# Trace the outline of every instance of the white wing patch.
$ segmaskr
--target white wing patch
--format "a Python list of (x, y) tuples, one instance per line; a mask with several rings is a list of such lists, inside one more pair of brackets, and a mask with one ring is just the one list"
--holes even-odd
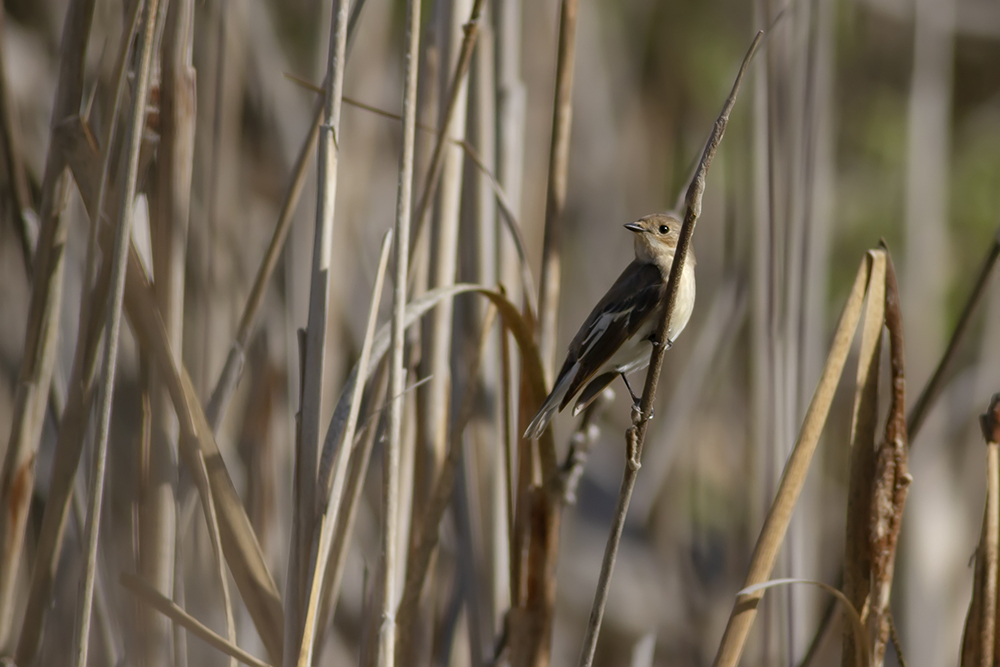
[(593, 347), (601, 338), (611, 325), (624, 317), (628, 317), (632, 310), (631, 306), (630, 308), (620, 311), (609, 311), (601, 314), (595, 323), (588, 332), (587, 336), (582, 343), (578, 358), (582, 359), (586, 357)]

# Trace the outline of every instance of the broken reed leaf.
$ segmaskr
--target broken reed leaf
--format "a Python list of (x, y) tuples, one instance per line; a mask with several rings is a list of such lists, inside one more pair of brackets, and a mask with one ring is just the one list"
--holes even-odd
[[(843, 592), (866, 623), (870, 611), (871, 565), (870, 525), (875, 465), (875, 434), (878, 416), (879, 363), (881, 356), (885, 301), (885, 284), (886, 254), (879, 249), (868, 252), (872, 268), (869, 280), (857, 368), (851, 439), (849, 444), (850, 466), (844, 552)], [(841, 660), (847, 662), (856, 649), (854, 634), (844, 627)]]
[[(770, 575), (788, 527), (796, 503), (805, 481), (812, 458), (826, 422), (832, 400), (844, 368), (861, 314), (865, 289), (871, 274), (871, 261), (867, 255), (862, 261), (838, 323), (827, 359), (792, 452), (786, 462), (775, 498), (769, 510), (753, 552), (744, 587), (751, 587), (766, 580)], [(717, 667), (736, 667), (755, 617), (759, 597), (755, 592), (756, 599), (741, 599), (733, 608), (713, 664)]]
[(886, 646), (890, 639), (891, 617), (889, 602), (894, 571), (895, 556), (905, 501), (911, 479), (907, 471), (907, 456), (908, 452), (905, 410), (905, 374), (902, 323), (897, 282), (891, 257), (883, 241), (882, 247), (885, 254), (885, 322), (889, 332), (890, 354), (890, 405), (884, 436), (876, 451), (870, 525), (872, 600), (872, 618), (875, 631), (873, 647), (873, 664), (882, 665)]

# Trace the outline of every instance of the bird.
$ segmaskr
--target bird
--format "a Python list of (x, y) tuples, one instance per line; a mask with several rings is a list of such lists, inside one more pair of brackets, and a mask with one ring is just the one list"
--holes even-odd
[[(557, 411), (561, 411), (579, 394), (572, 414), (578, 415), (618, 376), (622, 377), (635, 405), (640, 404), (626, 376), (649, 365), (658, 325), (666, 302), (667, 285), (680, 234), (681, 222), (673, 213), (654, 213), (624, 225), (634, 236), (634, 258), (590, 313), (569, 345), (568, 353), (551, 392), (526, 429), (524, 437), (531, 440), (540, 437)], [(695, 296), (695, 259), (693, 251), (689, 248), (680, 277), (680, 284), (665, 343), (669, 348), (687, 325), (694, 308)]]

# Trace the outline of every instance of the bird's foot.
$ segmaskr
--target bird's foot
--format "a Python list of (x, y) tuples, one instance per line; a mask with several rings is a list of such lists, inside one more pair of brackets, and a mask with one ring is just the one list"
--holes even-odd
[(637, 425), (644, 421), (649, 421), (653, 419), (654, 411), (651, 406), (648, 415), (644, 415), (641, 409), (641, 404), (637, 402), (632, 405), (631, 412), (631, 420), (633, 425)]
[(673, 341), (671, 339), (667, 338), (665, 342), (662, 343), (655, 338), (654, 336), (650, 336), (649, 340), (654, 348), (659, 348), (662, 344), (665, 348), (667, 350), (671, 349), (673, 345)]

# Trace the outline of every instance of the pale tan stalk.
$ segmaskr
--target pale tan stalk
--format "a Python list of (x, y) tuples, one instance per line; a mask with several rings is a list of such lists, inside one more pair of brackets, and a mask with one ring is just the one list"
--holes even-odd
[[(524, 133), (526, 109), (526, 93), (521, 77), (521, 0), (497, 0), (493, 3), (496, 53), (496, 173), (500, 187), (506, 194), (508, 205), (513, 217), (520, 218), (524, 152)], [(502, 399), (497, 401), (497, 431), (492, 480), (493, 514), (493, 549), (491, 579), (493, 616), (496, 622), (494, 633), (500, 630), (501, 620), (511, 604), (510, 554), (514, 513), (512, 491), (513, 456), (517, 439), (514, 392), (518, 386), (509, 354), (509, 341), (505, 329), (501, 325), (501, 365), (503, 370)], [(514, 285), (517, 277), (514, 251), (507, 240), (497, 238), (497, 273), (501, 285)], [(523, 287), (525, 294), (534, 294), (534, 287)]]
[(127, 160), (122, 178), (120, 216), (115, 230), (110, 291), (102, 359), (98, 384), (98, 420), (94, 449), (84, 542), (87, 546), (82, 592), (78, 600), (75, 631), (74, 660), (75, 667), (86, 667), (89, 648), (90, 628), (96, 571), (96, 563), (105, 477), (120, 329), (122, 320), (126, 275), (139, 165), (139, 155), (145, 123), (150, 70), (154, 46), (154, 34), (159, 14), (158, 0), (146, 0), (143, 11), (143, 30), (139, 33), (140, 57), (137, 63), (128, 132), (123, 149)]
[[(413, 501), (414, 527), (431, 490), (430, 485), (442, 468), (447, 453), (452, 381), (451, 371), (453, 307), (452, 300), (446, 300), (437, 307), (432, 316), (429, 336), (425, 340), (426, 368), (432, 378), (425, 389), (425, 400), (419, 420), (420, 433), (415, 454), (418, 478), (414, 483)], [(458, 264), (458, 241), (464, 160), (462, 149), (453, 142), (464, 140), (468, 101), (468, 78), (462, 76), (454, 93), (454, 109), (438, 141), (444, 145), (438, 213), (432, 239), (430, 286), (434, 288), (446, 287), (455, 283)], [(471, 7), (471, 0), (452, 0), (448, 9), (444, 51), (448, 59), (444, 68), (449, 71), (458, 66), (458, 47), (462, 41), (463, 21)], [(406, 638), (412, 636), (406, 625), (417, 620), (414, 616), (405, 616), (401, 605), (400, 619), (401, 645), (406, 648), (396, 659), (417, 657)], [(407, 558), (407, 571), (413, 562)], [(428, 575), (433, 579), (433, 569)]]
[(383, 453), (382, 478), (382, 515), (378, 586), (381, 592), (375, 661), (379, 667), (392, 667), (395, 663), (399, 529), (399, 468), (404, 402), (405, 368), (404, 364), (405, 322), (409, 268), (411, 205), (413, 178), (419, 60), (421, 0), (407, 0), (404, 44), (403, 133), (400, 159), (394, 234), (395, 239), (394, 258), (393, 311), (391, 326), (391, 354), (389, 369), (389, 393), (390, 397), (388, 438)]
[(305, 345), (304, 368), (299, 418), (299, 440), (296, 447), (292, 533), (286, 589), (285, 650), (283, 664), (288, 667), (299, 660), (299, 647), (294, 639), (301, 636), (304, 610), (302, 606), (308, 595), (309, 556), (314, 532), (317, 501), (317, 474), (321, 438), (320, 423), (323, 404), (323, 394), (331, 271), (332, 243), (339, 157), (338, 133), (342, 103), (349, 0), (335, 0), (332, 15), (328, 56), (323, 120), (319, 137), (317, 206), (308, 320)]
[[(11, 431), (0, 477), (0, 498), (6, 510), (0, 514), (0, 649), (5, 648), (12, 637), (15, 606), (14, 592), (24, 538), (30, 498), (34, 487), (35, 459), (41, 435), (55, 362), (59, 314), (61, 306), (68, 222), (63, 210), (68, 192), (65, 146), (53, 139), (48, 145), (39, 212), (40, 229), (33, 269), (33, 285), (27, 320), (25, 340), (11, 422)], [(60, 49), (59, 75), (52, 115), (54, 126), (78, 113), (82, 99), (85, 57), (96, 1), (92, 0), (75, 0), (68, 5)]]
[[(196, 90), (192, 56), (194, 9), (192, 0), (175, 0), (169, 4), (163, 36), (162, 77), (160, 84), (160, 144), (157, 154), (155, 189), (150, 199), (150, 214), (155, 295), (175, 354), (182, 354), (185, 270), (196, 120)], [(177, 447), (178, 425), (168, 394), (155, 372), (151, 374), (152, 396), (152, 427), (148, 468), (142, 475), (146, 482), (140, 490), (139, 567), (143, 577), (167, 597), (174, 591), (178, 457)], [(160, 614), (149, 612), (140, 616), (143, 660), (148, 667), (168, 664), (170, 623)], [(233, 620), (231, 607), (226, 608), (227, 621)]]
[(572, 121), (572, 102), (577, 12), (578, 0), (562, 0), (561, 5), (555, 94), (552, 125), (546, 205), (544, 240), (538, 311), (540, 347), (547, 377), (553, 377), (556, 349), (558, 307), (561, 279), (561, 235), (567, 190), (570, 140)]

